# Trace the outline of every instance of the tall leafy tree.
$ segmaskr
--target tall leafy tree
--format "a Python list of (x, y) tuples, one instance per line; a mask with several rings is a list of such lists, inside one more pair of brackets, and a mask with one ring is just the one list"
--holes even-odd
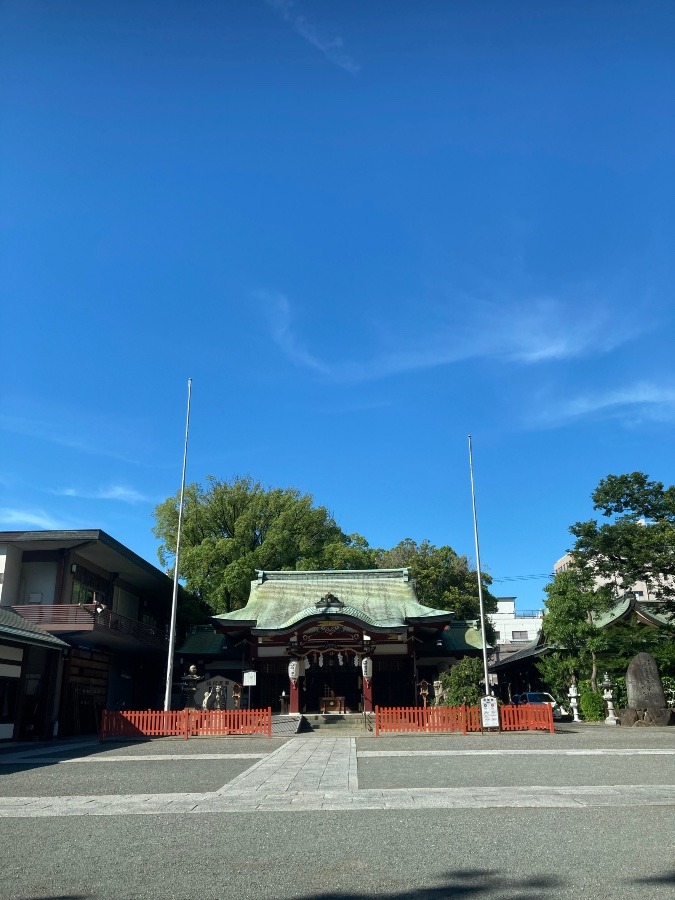
[[(379, 564), (380, 568), (392, 568), (407, 567), (415, 581), (416, 592), (420, 602), (434, 608), (452, 610), (459, 619), (479, 618), (479, 604), (477, 574), (470, 566), (467, 557), (458, 555), (450, 546), (437, 547), (425, 539), (419, 544), (407, 537), (389, 551), (380, 551)], [(496, 598), (489, 592), (490, 577), (482, 572), (483, 597), (485, 613), (496, 612)]]
[(663, 482), (651, 481), (642, 471), (618, 476), (610, 475), (601, 481), (592, 495), (594, 506), (608, 521), (602, 524), (595, 520), (575, 523), (570, 529), (576, 540), (572, 553), (577, 565), (589, 570), (599, 581), (607, 583), (617, 596), (629, 590), (637, 581), (645, 581), (651, 595), (662, 600), (664, 610), (675, 613), (675, 486), (664, 488)]
[(540, 670), (545, 678), (553, 676), (557, 687), (558, 674), (575, 670), (589, 675), (593, 691), (597, 690), (598, 654), (606, 648), (606, 635), (596, 624), (600, 615), (612, 605), (611, 592), (603, 588), (595, 589), (592, 572), (582, 568), (572, 567), (556, 574), (555, 579), (544, 588), (547, 595), (542, 628), (548, 645), (553, 649), (557, 648), (565, 652), (565, 662), (558, 656), (554, 658), (560, 665), (555, 669), (554, 660), (541, 664)]
[[(187, 589), (192, 592), (214, 612), (230, 611), (245, 605), (256, 569), (368, 568), (375, 565), (375, 553), (360, 536), (344, 534), (326, 508), (314, 505), (312, 496), (290, 488), (269, 489), (247, 477), (224, 481), (209, 475), (204, 486), (194, 483), (186, 487), (179, 568)], [(162, 566), (172, 566), (175, 556), (180, 495), (176, 494), (156, 507), (154, 533), (162, 541), (158, 553)]]

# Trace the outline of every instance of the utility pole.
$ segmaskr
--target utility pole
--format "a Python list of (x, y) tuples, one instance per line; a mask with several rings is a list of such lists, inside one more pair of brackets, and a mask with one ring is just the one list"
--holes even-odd
[(483, 652), (483, 660), (485, 684), (485, 696), (489, 696), (490, 692), (489, 685), (487, 648), (482, 583), (479, 544), (476, 507), (473, 466), (472, 439), (470, 434), (468, 440), (472, 503), (476, 561), (481, 629)]
[(192, 380), (191, 377), (188, 382), (187, 410), (181, 486), (180, 495), (178, 524), (175, 555), (173, 589), (169, 641), (164, 709), (165, 713), (171, 710), (171, 692), (173, 676), (173, 663), (175, 648), (175, 641), (179, 572), (179, 560), (184, 502), (184, 497), (188, 444), (190, 412), (191, 390)]

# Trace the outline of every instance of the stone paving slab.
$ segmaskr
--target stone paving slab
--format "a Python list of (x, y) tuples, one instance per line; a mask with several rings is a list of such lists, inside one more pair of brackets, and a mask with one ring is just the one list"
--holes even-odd
[(402, 750), (357, 750), (357, 758), (400, 757), (438, 757), (469, 756), (598, 756), (671, 755), (675, 756), (675, 748), (644, 748), (570, 749), (472, 749), (414, 750), (410, 749)]
[(95, 797), (12, 798), (0, 800), (0, 818), (17, 818), (124, 815), (215, 814), (262, 811), (273, 812), (320, 810), (340, 811), (358, 808), (366, 810), (513, 808), (571, 808), (582, 809), (604, 807), (670, 806), (675, 804), (675, 785), (637, 785), (632, 787), (618, 786), (611, 787), (579, 786), (552, 789), (543, 785), (520, 788), (421, 789), (417, 790), (393, 789), (389, 790), (273, 792), (257, 791), (244, 795), (202, 794), (146, 795)]
[(32, 765), (39, 766), (44, 764), (57, 765), (76, 763), (85, 763), (89, 765), (94, 763), (127, 762), (188, 761), (251, 759), (263, 759), (268, 754), (260, 753), (194, 753), (189, 755), (181, 754), (167, 754), (125, 755), (89, 756), (69, 757), (65, 758), (58, 756), (51, 757), (45, 756), (27, 758), (22, 756), (0, 758), (0, 766), (15, 766), (19, 763), (24, 766)]

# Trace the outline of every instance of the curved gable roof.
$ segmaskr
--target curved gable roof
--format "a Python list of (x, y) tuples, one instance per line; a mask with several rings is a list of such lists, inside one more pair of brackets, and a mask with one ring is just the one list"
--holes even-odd
[[(356, 618), (374, 627), (401, 627), (411, 621), (415, 623), (441, 624), (452, 620), (452, 613), (423, 606), (416, 598), (413, 581), (409, 578), (407, 569), (382, 570), (375, 570), (259, 572), (257, 581), (252, 582), (248, 603), (244, 608), (214, 617), (215, 621), (227, 625), (250, 626), (257, 629), (282, 630), (314, 615), (341, 615)], [(334, 594), (343, 605), (332, 607), (317, 607), (317, 603), (328, 593)]]

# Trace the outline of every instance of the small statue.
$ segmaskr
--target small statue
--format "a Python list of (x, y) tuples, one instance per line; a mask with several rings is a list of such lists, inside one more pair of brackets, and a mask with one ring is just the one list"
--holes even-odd
[(209, 709), (209, 703), (213, 692), (211, 688), (205, 692), (202, 702), (202, 709), (207, 710)]
[(215, 687), (215, 695), (213, 707), (214, 709), (219, 710), (223, 709), (222, 685), (218, 684)]

